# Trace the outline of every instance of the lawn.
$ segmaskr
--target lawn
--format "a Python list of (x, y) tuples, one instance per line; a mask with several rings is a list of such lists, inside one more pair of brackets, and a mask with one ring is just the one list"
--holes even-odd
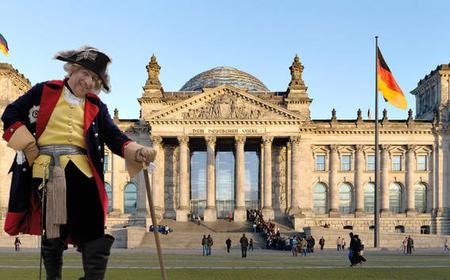
[[(228, 255), (222, 251), (208, 257), (200, 256), (196, 251), (184, 252), (167, 252), (164, 257), (169, 279), (195, 280), (210, 279), (216, 280), (285, 279), (379, 279), (430, 279), (434, 280), (443, 279), (450, 279), (450, 264), (448, 255), (442, 253), (424, 252), (411, 256), (404, 256), (396, 252), (385, 252), (381, 251), (367, 252), (368, 263), (354, 268), (349, 267), (344, 253), (337, 253), (333, 251), (321, 252), (304, 257), (291, 257), (288, 252), (269, 251), (261, 250), (250, 253), (247, 259), (241, 259), (237, 250)], [(161, 279), (156, 255), (143, 251), (127, 250), (114, 250), (107, 270), (106, 279), (126, 280), (147, 279)], [(39, 254), (35, 251), (27, 251), (18, 253), (3, 251), (0, 255), (0, 279), (12, 279), (17, 280), (38, 279)], [(77, 279), (83, 275), (80, 254), (72, 250), (65, 253), (63, 279)]]

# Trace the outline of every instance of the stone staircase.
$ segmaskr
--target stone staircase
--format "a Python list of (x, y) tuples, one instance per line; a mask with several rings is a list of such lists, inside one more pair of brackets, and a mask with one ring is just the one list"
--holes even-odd
[[(225, 242), (228, 237), (232, 240), (232, 247), (240, 247), (239, 241), (244, 232), (248, 239), (252, 238), (254, 242), (254, 248), (265, 247), (265, 242), (260, 233), (253, 233), (252, 230), (251, 223), (245, 222), (230, 222), (223, 220), (219, 220), (216, 222), (203, 222), (199, 225), (192, 222), (177, 222), (173, 220), (165, 219), (160, 222), (161, 225), (167, 225), (174, 230), (167, 235), (160, 235), (161, 244), (163, 248), (182, 249), (200, 249), (203, 235), (207, 235), (210, 234), (214, 242), (213, 249), (221, 249), (225, 248)], [(154, 237), (152, 232), (146, 232), (143, 237), (141, 242), (139, 245), (140, 248), (155, 248), (155, 244)]]
[[(161, 225), (167, 225), (174, 230), (167, 235), (159, 234), (163, 248), (182, 249), (200, 249), (202, 236), (210, 234), (213, 237), (214, 243), (213, 249), (225, 249), (225, 240), (229, 237), (232, 241), (232, 248), (240, 248), (239, 240), (244, 232), (248, 239), (253, 238), (255, 248), (265, 248), (265, 241), (261, 233), (252, 233), (252, 222), (229, 222), (225, 220), (218, 220), (217, 222), (196, 224), (192, 222), (179, 222), (169, 219), (165, 219), (160, 222)], [(117, 228), (111, 228), (106, 231), (116, 238), (114, 245), (115, 248), (155, 248), (154, 237), (152, 232), (147, 232), (145, 227), (137, 227)], [(380, 239), (380, 247), (399, 250), (404, 238), (409, 235), (414, 239), (415, 248), (442, 248), (446, 238), (450, 241), (450, 236), (446, 235), (421, 234), (403, 233), (385, 233), (381, 232)], [(326, 239), (325, 248), (336, 248), (336, 240), (338, 236), (345, 238), (348, 247), (349, 243), (349, 233), (353, 230), (317, 227), (305, 227), (301, 234), (312, 235), (315, 239), (317, 245), (321, 235)], [(19, 235), (23, 248), (38, 248), (40, 243), (40, 236)], [(288, 220), (282, 220), (276, 219), (274, 222), (279, 229), (282, 235), (286, 237), (291, 236), (297, 233), (292, 228)], [(15, 237), (0, 231), (0, 247), (15, 249), (13, 245)], [(367, 248), (373, 247), (373, 231), (352, 231), (360, 236)]]

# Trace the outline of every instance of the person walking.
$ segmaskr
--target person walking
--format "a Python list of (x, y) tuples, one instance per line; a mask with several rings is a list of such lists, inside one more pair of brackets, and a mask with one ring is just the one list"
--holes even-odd
[(149, 166), (157, 154), (153, 148), (143, 146), (133, 141), (121, 131), (112, 119), (105, 104), (98, 98), (101, 91), (108, 93), (110, 89), (108, 69), (111, 58), (103, 52), (90, 46), (84, 46), (76, 50), (60, 51), (55, 55), (55, 59), (65, 62), (64, 69), (67, 73), (65, 79), (48, 81), (37, 84), (6, 107), (2, 115), (4, 138), (8, 146), (17, 152), (11, 170), (13, 174), (11, 183), (9, 206), (4, 229), (10, 235), (21, 233), (42, 236), (41, 249), (47, 279), (60, 279), (62, 274), (63, 252), (69, 243), (75, 245), (81, 253), (84, 273), (84, 279), (103, 279), (114, 238), (104, 232), (108, 207), (104, 176), (105, 143), (113, 153), (125, 158), (129, 178), (133, 178), (142, 168), (144, 163)]
[(323, 236), (322, 236), (319, 241), (320, 249), (322, 252), (325, 244), (325, 240)]
[(213, 242), (213, 238), (209, 235), (208, 234), (207, 241), (207, 254), (208, 256), (211, 255), (212, 251)]
[(447, 238), (445, 238), (444, 245), (444, 252), (449, 252), (449, 249), (448, 242)]
[(412, 254), (412, 250), (414, 249), (414, 243), (412, 238), (410, 237), (412, 236), (408, 236), (407, 243), (407, 254), (411, 254), (410, 255)]
[(20, 238), (17, 236), (15, 239), (14, 244), (15, 250), (16, 252), (20, 251), (20, 247), (21, 243)]
[(337, 251), (340, 251), (341, 249), (341, 240), (340, 236), (339, 236), (336, 241)]
[(202, 241), (201, 242), (203, 254), (203, 256), (207, 256), (208, 254), (208, 240), (206, 236), (207, 235), (203, 235)]
[(230, 253), (231, 244), (232, 242), (230, 238), (228, 238), (225, 243), (226, 243), (227, 254), (228, 253)]
[(249, 241), (249, 250), (253, 251), (254, 249), (253, 244), (253, 240), (252, 237)]
[(291, 251), (293, 256), (297, 256), (298, 254), (298, 250), (297, 245), (298, 247), (298, 241), (296, 236), (290, 238)]
[(354, 263), (353, 256), (355, 250), (356, 252), (356, 240), (355, 240), (353, 232), (351, 232), (349, 233), (350, 243), (348, 253), (348, 258), (351, 264), (350, 266), (353, 266), (353, 261)]
[(248, 241), (248, 240), (244, 233), (243, 235), (240, 239), (241, 248), (242, 258), (246, 258), (247, 254), (247, 250), (249, 242)]
[(406, 255), (407, 251), (408, 239), (407, 235), (402, 242), (403, 252), (404, 255)]
[(307, 256), (307, 242), (306, 238), (301, 238), (299, 242), (300, 251), (302, 256)]
[(361, 264), (366, 261), (365, 257), (364, 257), (362, 252), (364, 249), (362, 242), (359, 237), (360, 236), (356, 234), (351, 237), (349, 252), (350, 251), (352, 251), (352, 256), (350, 259), (350, 253), (349, 256), (351, 264), (350, 266), (352, 267), (358, 264)]

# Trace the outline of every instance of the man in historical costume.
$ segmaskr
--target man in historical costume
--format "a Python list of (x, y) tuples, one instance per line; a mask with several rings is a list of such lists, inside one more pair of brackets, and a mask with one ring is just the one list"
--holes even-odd
[(26, 234), (41, 235), (43, 227), (45, 231), (42, 240), (42, 251), (47, 279), (61, 279), (62, 269), (62, 254), (68, 243), (75, 245), (81, 253), (85, 275), (83, 279), (103, 279), (114, 238), (104, 233), (104, 229), (108, 200), (104, 185), (104, 143), (113, 153), (124, 157), (131, 177), (140, 171), (143, 163), (149, 164), (155, 157), (155, 151), (151, 148), (142, 146), (130, 140), (113, 122), (106, 106), (98, 97), (100, 91), (109, 92), (110, 88), (107, 67), (111, 60), (106, 54), (92, 47), (84, 46), (77, 50), (63, 51), (56, 54), (55, 58), (65, 62), (64, 68), (67, 73), (65, 80), (54, 80), (37, 84), (15, 101), (7, 106), (2, 116), (5, 132), (3, 136), (9, 147), (17, 151), (11, 170), (13, 171), (9, 205), (4, 229), (9, 235)]

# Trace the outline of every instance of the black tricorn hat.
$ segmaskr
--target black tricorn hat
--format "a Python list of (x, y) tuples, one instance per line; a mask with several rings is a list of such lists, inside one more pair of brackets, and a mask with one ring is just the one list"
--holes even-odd
[(71, 63), (77, 64), (97, 74), (102, 82), (102, 89), (106, 92), (110, 92), (109, 76), (107, 71), (107, 67), (111, 60), (109, 56), (102, 52), (97, 49), (90, 46), (83, 46), (76, 50), (61, 51), (55, 54), (55, 59)]

